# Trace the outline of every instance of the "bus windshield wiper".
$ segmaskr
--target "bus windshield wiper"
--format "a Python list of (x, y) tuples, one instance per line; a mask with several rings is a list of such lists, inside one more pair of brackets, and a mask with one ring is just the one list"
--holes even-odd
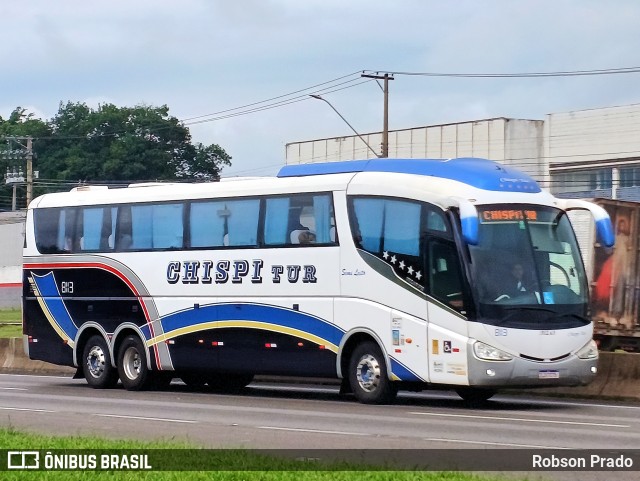
[(524, 310), (538, 311), (543, 312), (547, 312), (557, 314), (557, 311), (556, 311), (552, 309), (542, 307), (524, 306), (508, 306), (503, 308), (505, 311)]
[(558, 320), (568, 318), (574, 318), (580, 321), (587, 323), (592, 322), (586, 317), (578, 314), (572, 313), (559, 313), (554, 316), (553, 317), (554, 320)]
[[(524, 311), (530, 311), (550, 313), (554, 315), (558, 312), (551, 309), (543, 307), (523, 306), (511, 306), (507, 307), (504, 307), (504, 310), (509, 312), (509, 314), (499, 321), (494, 324), (500, 326), (512, 320), (519, 312)], [(549, 319), (554, 316), (549, 316), (548, 320)]]

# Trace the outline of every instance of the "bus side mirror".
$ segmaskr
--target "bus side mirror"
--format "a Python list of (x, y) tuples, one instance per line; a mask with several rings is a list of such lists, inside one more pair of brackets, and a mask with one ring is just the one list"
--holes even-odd
[(587, 201), (576, 199), (558, 199), (559, 207), (567, 211), (579, 209), (582, 210), (588, 210), (594, 218), (596, 230), (596, 237), (598, 242), (606, 247), (612, 247), (615, 243), (615, 236), (613, 227), (609, 215), (604, 208), (593, 203)]
[(609, 217), (605, 219), (595, 220), (596, 228), (596, 234), (598, 242), (602, 244), (607, 247), (611, 247), (615, 244), (615, 239), (614, 230), (611, 221)]
[(465, 242), (470, 245), (477, 245), (479, 240), (478, 238), (479, 228), (479, 224), (478, 220), (477, 215), (474, 217), (461, 217), (462, 235)]
[(459, 207), (461, 225), (461, 229), (463, 240), (469, 245), (477, 245), (479, 241), (479, 222), (477, 209), (472, 203), (465, 199), (455, 198), (454, 201)]

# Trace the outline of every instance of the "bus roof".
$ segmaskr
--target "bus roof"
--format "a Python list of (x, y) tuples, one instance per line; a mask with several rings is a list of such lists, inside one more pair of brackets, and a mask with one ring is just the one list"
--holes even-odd
[(483, 190), (507, 192), (516, 192), (539, 193), (541, 189), (535, 180), (525, 173), (516, 169), (486, 159), (470, 158), (438, 159), (395, 159), (381, 158), (377, 159), (291, 165), (283, 167), (276, 176), (281, 178), (296, 177), (342, 173), (377, 172), (402, 173), (443, 178), (461, 182)]

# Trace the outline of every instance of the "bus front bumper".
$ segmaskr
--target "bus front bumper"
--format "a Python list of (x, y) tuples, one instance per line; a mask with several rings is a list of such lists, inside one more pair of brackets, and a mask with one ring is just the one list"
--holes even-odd
[(561, 360), (548, 362), (517, 358), (507, 361), (491, 361), (479, 359), (471, 352), (468, 359), (469, 386), (506, 387), (529, 387), (578, 386), (590, 384), (596, 377), (598, 359), (582, 359), (574, 355)]

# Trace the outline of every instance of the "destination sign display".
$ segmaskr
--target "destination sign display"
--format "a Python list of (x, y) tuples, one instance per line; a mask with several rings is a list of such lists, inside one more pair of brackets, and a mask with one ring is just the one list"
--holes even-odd
[(481, 219), (483, 223), (496, 222), (503, 222), (527, 220), (530, 221), (536, 221), (538, 217), (538, 213), (533, 210), (508, 210), (505, 209), (501, 210), (486, 210), (481, 212)]

